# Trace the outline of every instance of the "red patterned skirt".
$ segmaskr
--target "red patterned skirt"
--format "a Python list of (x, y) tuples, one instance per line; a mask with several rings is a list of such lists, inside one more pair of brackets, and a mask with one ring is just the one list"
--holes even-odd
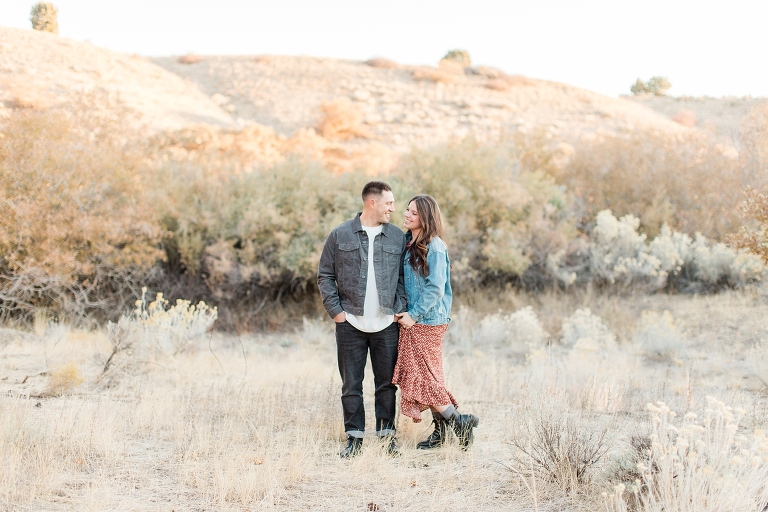
[(445, 387), (442, 360), (442, 343), (448, 324), (435, 326), (416, 324), (409, 328), (400, 328), (398, 347), (398, 356), (392, 382), (401, 388), (401, 412), (416, 422), (421, 422), (421, 412), (432, 406), (452, 404), (457, 408), (458, 404), (455, 399)]

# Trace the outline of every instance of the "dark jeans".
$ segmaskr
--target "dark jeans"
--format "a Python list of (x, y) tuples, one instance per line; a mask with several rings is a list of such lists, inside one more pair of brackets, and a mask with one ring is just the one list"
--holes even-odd
[(345, 431), (349, 436), (363, 437), (365, 429), (365, 413), (363, 399), (363, 383), (365, 367), (369, 348), (374, 375), (376, 431), (379, 436), (395, 434), (396, 387), (392, 382), (393, 374), (397, 358), (399, 325), (396, 321), (380, 332), (368, 333), (360, 331), (346, 321), (336, 324), (336, 335), (339, 371), (342, 379), (342, 402)]

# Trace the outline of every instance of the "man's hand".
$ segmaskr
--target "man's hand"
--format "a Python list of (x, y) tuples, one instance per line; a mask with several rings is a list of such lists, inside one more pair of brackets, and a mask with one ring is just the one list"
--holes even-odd
[(394, 316), (398, 319), (398, 323), (403, 327), (407, 329), (411, 327), (416, 323), (409, 314), (408, 312), (403, 312), (405, 313), (397, 314)]
[(342, 311), (342, 312), (337, 315), (333, 318), (334, 322), (339, 323), (344, 323), (342, 322), (346, 321), (346, 313)]

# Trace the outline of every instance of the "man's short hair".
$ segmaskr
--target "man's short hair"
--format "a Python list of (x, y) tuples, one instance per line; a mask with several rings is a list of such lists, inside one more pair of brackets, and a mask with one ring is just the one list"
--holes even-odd
[(385, 191), (392, 191), (391, 187), (386, 183), (379, 181), (371, 181), (364, 186), (362, 192), (362, 198), (365, 203), (368, 196), (373, 195), (379, 196)]

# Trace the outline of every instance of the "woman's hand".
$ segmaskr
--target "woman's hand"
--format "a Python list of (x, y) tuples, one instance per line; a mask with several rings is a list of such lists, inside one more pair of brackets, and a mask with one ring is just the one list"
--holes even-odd
[(394, 316), (398, 319), (399, 324), (406, 329), (412, 327), (416, 323), (409, 314), (408, 312), (405, 312)]

